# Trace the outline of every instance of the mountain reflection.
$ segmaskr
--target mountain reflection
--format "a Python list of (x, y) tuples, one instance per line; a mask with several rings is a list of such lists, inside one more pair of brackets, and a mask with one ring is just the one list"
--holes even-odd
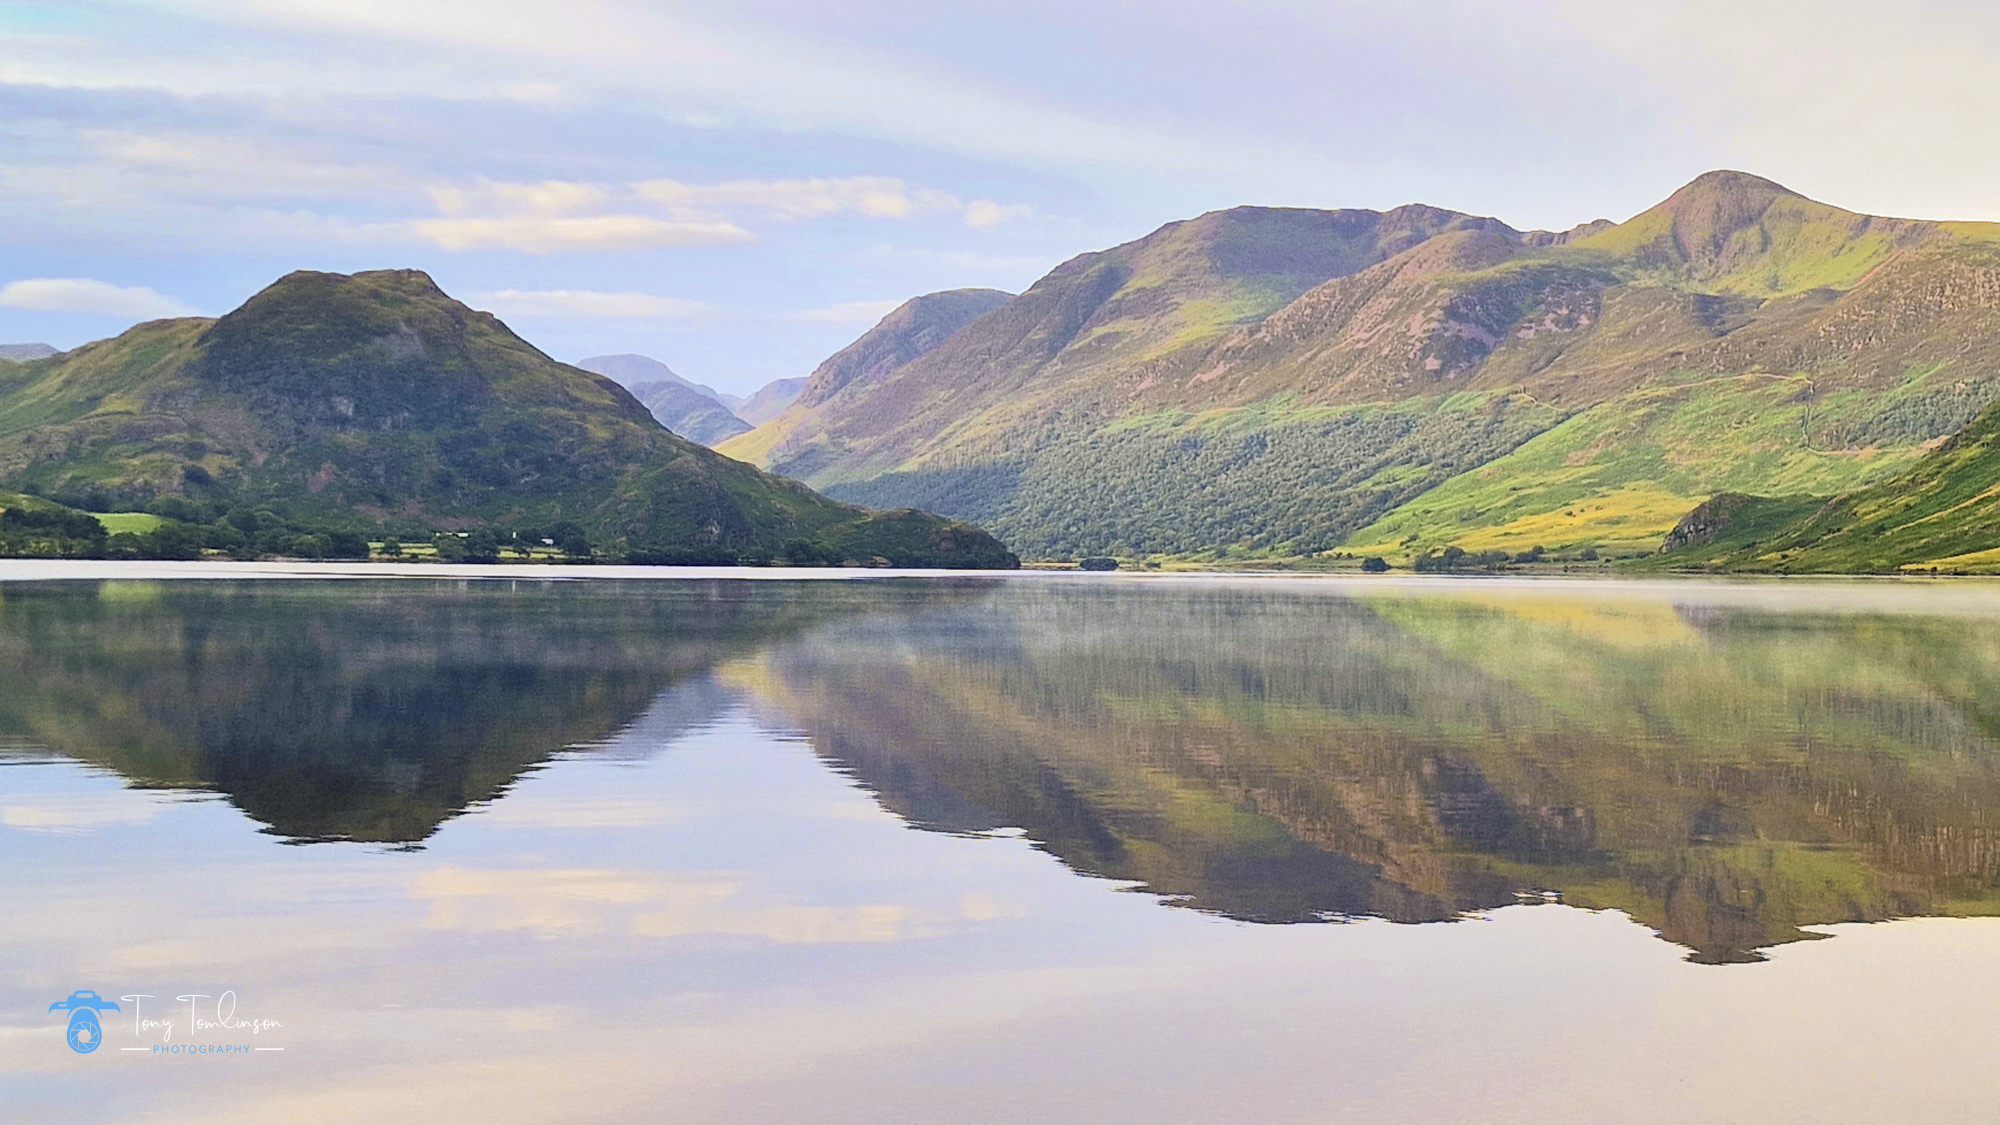
[(1623, 910), (1711, 964), (1760, 959), (1759, 948), (1815, 936), (1802, 927), (1912, 915), (2000, 913), (2000, 771), (1995, 740), (2000, 694), (2000, 620), (1903, 612), (1837, 614), (1577, 593), (1388, 588), (1364, 598), (1251, 587), (1147, 587), (1011, 586), (980, 603), (915, 618), (873, 619), (776, 648), (728, 673), (810, 732), (815, 748), (915, 825), (964, 834), (1013, 827), (1078, 871), (1136, 883), (1181, 904), (1250, 921), (1294, 922), (1366, 915), (1417, 923), (1526, 899)]
[(839, 583), (763, 584), (752, 594), (742, 582), (661, 583), (407, 582), (21, 583), (0, 590), (0, 734), (113, 770), (139, 785), (218, 790), (271, 832), (294, 841), (351, 840), (414, 845), (470, 805), (499, 796), (522, 774), (567, 747), (598, 742), (647, 713), (652, 723), (695, 723), (718, 706), (718, 690), (702, 676), (714, 663), (840, 615), (883, 606), (883, 598)]
[(2000, 911), (2000, 619), (1921, 599), (1873, 609), (1838, 595), (1708, 594), (1701, 587), (1562, 589), (1456, 583), (1330, 587), (968, 579), (948, 582), (137, 582), (12, 584), (0, 589), (0, 742), (27, 742), (118, 773), (135, 785), (218, 790), (277, 837), (415, 845), (565, 749), (607, 743), (645, 754), (746, 701), (921, 829), (968, 834), (1015, 828), (1076, 871), (1131, 883), (1179, 905), (1249, 921), (1285, 924), (1366, 916), (1425, 923), (1524, 900), (1623, 910), (1707, 963), (1747, 961), (1824, 923)]

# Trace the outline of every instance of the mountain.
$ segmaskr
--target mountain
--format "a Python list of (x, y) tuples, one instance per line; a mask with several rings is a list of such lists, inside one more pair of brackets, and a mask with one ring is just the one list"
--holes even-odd
[(676, 381), (631, 383), (627, 389), (645, 406), (659, 422), (673, 432), (707, 446), (712, 446), (729, 437), (750, 431), (752, 427), (716, 400), (705, 396), (689, 385)]
[(1030, 554), (1134, 553), (1305, 554), (1335, 549), (1406, 557), (1433, 547), (1650, 554), (1691, 508), (1720, 492), (1835, 495), (1893, 477), (2000, 397), (2000, 225), (1888, 219), (1841, 210), (1743, 172), (1714, 172), (1625, 223), (1594, 222), (1563, 233), (1518, 231), (1499, 221), (1417, 204), (1385, 212), (1239, 208), (1169, 225), (1135, 242), (1073, 259), (922, 356), (815, 396), (810, 389), (780, 417), (724, 449), (858, 503), (917, 505), (980, 522)]
[(729, 455), (755, 461), (773, 456), (774, 446), (792, 450), (818, 438), (820, 406), (841, 392), (854, 387), (849, 399), (860, 397), (868, 385), (938, 348), (967, 325), (1011, 300), (1011, 294), (989, 289), (964, 289), (927, 294), (903, 303), (851, 344), (818, 366), (789, 405), (750, 436), (734, 440)]
[(40, 343), (0, 345), (0, 360), (22, 362), (39, 359), (58, 354), (57, 350), (49, 345)]
[(483, 526), (541, 526), (569, 519), (608, 547), (775, 549), (791, 538), (820, 538), (850, 558), (939, 563), (1003, 564), (1007, 554), (979, 530), (917, 512), (869, 513), (727, 458), (669, 432), (616, 382), (551, 360), (494, 318), (451, 299), (420, 271), (392, 270), (351, 275), (301, 272), (286, 276), (219, 320), (188, 318), (143, 323), (118, 337), (0, 372), (0, 487), (96, 507), (136, 507), (168, 497), (407, 533)]
[(1690, 513), (1667, 539), (1668, 550), (1654, 564), (1749, 571), (1863, 573), (1914, 570), (1985, 573), (2000, 571), (2000, 405), (1995, 406), (1905, 471), (1878, 484), (1826, 501), (1810, 497), (1758, 497), (1729, 494), (1717, 497)]
[(773, 380), (743, 400), (734, 411), (736, 416), (753, 427), (760, 425), (776, 417), (797, 398), (808, 382), (806, 376)]
[(585, 358), (574, 364), (581, 369), (606, 376), (629, 388), (643, 384), (665, 382), (675, 383), (690, 389), (733, 412), (745, 400), (739, 396), (724, 393), (706, 385), (695, 383), (680, 376), (665, 364), (650, 357), (634, 354), (618, 354)]

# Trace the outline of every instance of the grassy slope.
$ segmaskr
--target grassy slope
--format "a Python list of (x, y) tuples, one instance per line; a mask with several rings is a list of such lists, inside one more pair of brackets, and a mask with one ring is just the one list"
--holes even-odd
[(1798, 397), (1804, 380), (1746, 375), (1635, 392), (1578, 415), (1507, 454), (1421, 495), (1350, 538), (1350, 551), (1375, 554), (1413, 553), (1453, 543), (1469, 550), (1524, 550), (1538, 544), (1559, 551), (1593, 546), (1616, 553), (1652, 551), (1690, 509), (1720, 491), (1818, 492), (1823, 495), (1882, 478), (1910, 464), (1919, 454), (1915, 448), (1816, 451), (1808, 438), (1812, 404)]
[[(53, 359), (9, 367), (0, 376), (0, 482), (53, 495), (91, 489), (133, 507), (155, 495), (174, 494), (247, 506), (281, 506), (302, 517), (414, 530), (577, 520), (602, 542), (777, 548), (786, 538), (841, 533), (867, 546), (851, 527), (867, 514), (676, 437), (612, 381), (555, 363), (490, 316), (464, 307), (413, 270), (354, 275), (291, 274), (222, 320), (157, 321)], [(908, 517), (926, 524), (939, 542), (977, 543), (979, 532), (930, 517)]]
[[(1757, 500), (1716, 541), (1667, 553), (1657, 560), (1658, 565), (1712, 567), (1757, 571), (1866, 573), (1913, 569), (2000, 573), (2000, 407), (1994, 407), (1944, 445), (1899, 474), (1875, 486), (1854, 491), (1780, 524), (1775, 517), (1784, 513), (1784, 501)], [(1761, 526), (1762, 534), (1749, 534), (1743, 525)]]

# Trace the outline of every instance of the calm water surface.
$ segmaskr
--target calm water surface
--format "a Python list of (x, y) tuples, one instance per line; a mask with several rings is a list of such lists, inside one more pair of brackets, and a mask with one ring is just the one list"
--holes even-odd
[[(209, 1122), (1959, 1122), (2000, 1120), (2000, 704), (2000, 588), (1964, 583), (1731, 585), (1020, 577), (865, 581), (109, 581), (0, 582), (0, 1121)], [(98, 1052), (72, 1053), (52, 1003), (86, 988), (114, 1001)], [(189, 1025), (225, 995), (262, 1029)]]

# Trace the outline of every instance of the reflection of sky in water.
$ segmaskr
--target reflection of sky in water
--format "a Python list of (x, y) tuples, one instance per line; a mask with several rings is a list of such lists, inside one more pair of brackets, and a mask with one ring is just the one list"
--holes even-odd
[[(548, 1122), (1319, 1121), (1972, 1121), (1990, 1116), (1990, 1043), (1978, 1031), (2000, 1004), (2000, 923), (1939, 918), (1836, 928), (1838, 939), (1778, 946), (1763, 965), (1703, 966), (1619, 914), (1549, 906), (1504, 907), (1452, 925), (1261, 925), (1171, 908), (1108, 879), (1080, 878), (1028, 837), (915, 831), (804, 738), (829, 716), (799, 705), (815, 661), (870, 638), (836, 624), (837, 638), (744, 656), (668, 688), (616, 737), (559, 755), (411, 850), (364, 844), (284, 846), (216, 795), (125, 789), (116, 774), (20, 748), (0, 751), (0, 849), (8, 870), (0, 950), (0, 1121)], [(67, 1052), (47, 1003), (81, 987), (106, 993), (237, 990), (247, 1011), (285, 1021), (283, 1054), (209, 1060)], [(1625, 611), (1559, 627), (1617, 632)], [(108, 1047), (134, 1042), (110, 1013)], [(757, 687), (789, 672), (796, 694)]]

